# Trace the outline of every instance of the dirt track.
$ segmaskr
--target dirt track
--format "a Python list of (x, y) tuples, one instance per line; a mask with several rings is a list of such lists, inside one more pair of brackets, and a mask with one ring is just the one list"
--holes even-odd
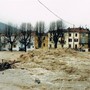
[[(20, 52), (12, 52), (14, 53), (8, 52), (0, 52), (0, 60), (4, 59), (7, 60), (18, 60), (22, 62), (15, 64), (15, 68), (13, 69), (11, 69), (0, 72), (0, 90), (90, 90), (90, 53), (88, 52), (78, 52), (70, 49), (50, 50), (45, 50), (39, 49), (41, 50), (37, 50), (26, 52), (28, 53)], [(38, 84), (37, 80), (41, 82)]]

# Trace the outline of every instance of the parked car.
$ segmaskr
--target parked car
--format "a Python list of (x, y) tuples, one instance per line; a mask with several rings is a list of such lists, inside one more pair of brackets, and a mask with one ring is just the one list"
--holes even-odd
[(19, 51), (25, 51), (25, 48), (19, 48)]
[(7, 49), (3, 48), (2, 47), (1, 51), (7, 51)]
[(85, 52), (85, 50), (81, 48), (77, 49), (77, 51)]

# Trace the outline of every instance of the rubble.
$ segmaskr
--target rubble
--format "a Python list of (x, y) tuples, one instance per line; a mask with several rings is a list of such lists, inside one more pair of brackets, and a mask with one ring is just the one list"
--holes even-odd
[(0, 71), (6, 70), (7, 69), (11, 69), (15, 63), (17, 63), (21, 61), (16, 61), (10, 62), (12, 61), (5, 61), (4, 63), (3, 59), (1, 64), (0, 62)]
[(40, 84), (41, 82), (37, 77), (35, 80), (36, 83)]
[[(10, 64), (11, 65), (11, 69), (5, 69), (5, 72), (3, 69), (3, 72), (0, 72), (0, 90), (12, 90), (12, 86), (13, 88), (13, 90), (50, 90), (90, 90), (90, 52), (80, 52), (70, 49), (50, 49), (46, 50), (40, 49), (36, 49), (38, 50), (31, 51), (25, 52), (27, 53), (17, 52), (13, 52), (13, 56), (12, 57), (12, 53), (8, 53), (4, 52), (5, 56), (7, 57), (2, 57), (2, 54), (3, 52), (0, 52), (0, 60), (5, 59), (3, 62), (6, 62)], [(15, 67), (12, 69), (13, 64)], [(14, 58), (16, 63), (12, 63), (14, 62)], [(2, 66), (2, 61), (1, 64)]]
[(6, 69), (10, 69), (11, 68), (11, 64), (7, 62), (3, 62), (1, 63), (0, 64), (0, 71), (2, 71)]

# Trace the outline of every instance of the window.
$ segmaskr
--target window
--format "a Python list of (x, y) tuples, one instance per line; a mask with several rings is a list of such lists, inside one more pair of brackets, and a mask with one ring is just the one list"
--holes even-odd
[(83, 46), (85, 46), (84, 42), (82, 45)]
[(43, 37), (43, 40), (45, 40), (45, 37)]
[(75, 49), (77, 49), (77, 43), (75, 46)]
[(78, 39), (74, 39), (74, 42), (78, 42)]
[(52, 41), (52, 37), (50, 37), (50, 41)]
[(26, 47), (30, 48), (30, 44)]
[(14, 45), (14, 48), (16, 48), (16, 45)]
[(52, 45), (50, 43), (49, 48), (52, 48)]
[(85, 33), (83, 33), (82, 36), (85, 37)]
[(43, 45), (45, 48), (45, 43)]
[(69, 33), (69, 37), (71, 37), (71, 33)]
[(3, 48), (5, 48), (5, 44), (3, 44)]
[(77, 38), (77, 33), (75, 35)]
[(69, 48), (71, 48), (71, 44), (69, 44)]
[(67, 40), (70, 42), (72, 42), (72, 39)]

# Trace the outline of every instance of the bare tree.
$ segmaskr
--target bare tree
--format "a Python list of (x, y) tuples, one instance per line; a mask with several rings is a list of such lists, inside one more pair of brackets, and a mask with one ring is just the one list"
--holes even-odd
[(20, 42), (24, 47), (24, 48), (25, 53), (27, 50), (27, 46), (30, 45), (31, 39), (31, 37), (32, 27), (30, 23), (24, 23), (22, 24), (20, 30), (21, 28), (20, 35)]
[(56, 27), (57, 25), (56, 29), (57, 27), (58, 38), (61, 38), (61, 40), (59, 41), (62, 47), (62, 49), (65, 43), (64, 37), (64, 33), (65, 25), (62, 21), (58, 20), (56, 23)]
[[(62, 21), (58, 21), (56, 22), (52, 22), (50, 25), (49, 31), (50, 33), (50, 39), (53, 35), (54, 47), (55, 48), (57, 48), (57, 45), (58, 41), (59, 41), (63, 48), (64, 40), (64, 32), (63, 31), (65, 27), (63, 22)], [(61, 38), (60, 42), (59, 39), (59, 38)]]
[(42, 42), (43, 42), (43, 38), (42, 38), (45, 32), (45, 26), (44, 22), (40, 22), (38, 23), (37, 21), (35, 29), (36, 33), (36, 35), (38, 38), (38, 48), (41, 48)]
[(9, 42), (10, 46), (9, 50), (12, 51), (13, 51), (13, 46), (16, 41), (17, 37), (17, 27), (15, 27), (10, 24), (6, 26), (6, 29), (4, 33), (6, 38), (8, 44)]
[(57, 23), (54, 22), (50, 23), (50, 26), (49, 31), (55, 31), (56, 29), (56, 24)]

